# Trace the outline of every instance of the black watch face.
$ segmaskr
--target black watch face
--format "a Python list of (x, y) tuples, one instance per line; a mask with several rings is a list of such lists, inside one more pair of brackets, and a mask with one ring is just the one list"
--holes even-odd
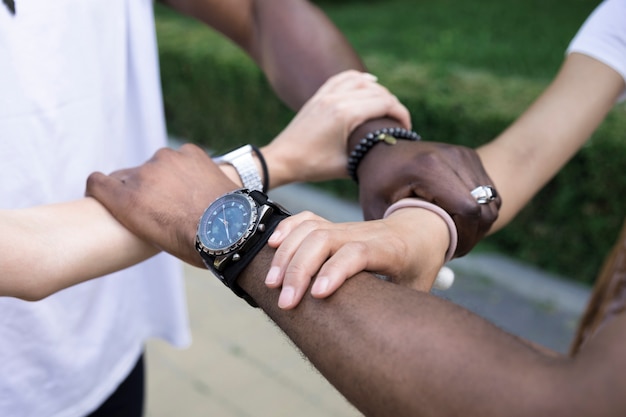
[(211, 252), (218, 254), (235, 249), (246, 239), (252, 230), (257, 216), (256, 206), (250, 197), (239, 193), (232, 193), (224, 196), (214, 202), (205, 212), (200, 221), (198, 232), (198, 237), (203, 245)]

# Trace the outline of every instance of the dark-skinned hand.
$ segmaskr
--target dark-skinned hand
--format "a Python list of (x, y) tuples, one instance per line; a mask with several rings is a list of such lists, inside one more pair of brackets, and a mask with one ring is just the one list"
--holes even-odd
[[(471, 194), (472, 190), (481, 185), (495, 186), (486, 172), (476, 151), (467, 147), (435, 142), (398, 140), (394, 146), (381, 143), (376, 144), (364, 157), (358, 168), (360, 201), (365, 220), (381, 218), (388, 207), (398, 200), (409, 197), (417, 197), (438, 205), (451, 215), (457, 227), (459, 239), (455, 257), (459, 257), (468, 253), (486, 234), (497, 218), (502, 199), (498, 196), (488, 204), (478, 204)], [(362, 137), (368, 132), (359, 132)]]
[(202, 149), (192, 144), (185, 144), (178, 150), (167, 148), (157, 151), (151, 159), (138, 167), (120, 170), (107, 175), (100, 173), (94, 173), (88, 178), (86, 194), (99, 200), (123, 225), (142, 239), (152, 243), (159, 248), (195, 266), (204, 267), (201, 259), (195, 249), (195, 237), (197, 224), (203, 212), (210, 203), (223, 194), (237, 188)]

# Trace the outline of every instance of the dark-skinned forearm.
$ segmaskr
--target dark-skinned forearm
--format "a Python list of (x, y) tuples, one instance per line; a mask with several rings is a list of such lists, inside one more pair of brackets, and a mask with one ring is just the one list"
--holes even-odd
[(284, 311), (277, 307), (278, 290), (267, 289), (262, 282), (272, 253), (266, 248), (240, 278), (239, 283), (294, 342), (320, 371), (347, 399), (368, 416), (465, 415), (539, 415), (527, 413), (561, 405), (557, 398), (552, 398), (560, 372), (555, 372), (565, 360), (548, 357), (465, 310), (426, 293), (422, 293), (384, 282), (364, 273), (349, 280), (332, 297), (320, 301), (307, 295), (295, 310)]
[(219, 31), (246, 51), (264, 72), (276, 93), (287, 105), (296, 110), (302, 106), (330, 76), (348, 69), (365, 70), (363, 63), (345, 37), (323, 12), (310, 2), (303, 0), (231, 0), (227, 3), (216, 0), (166, 0), (168, 5), (203, 22)]
[(258, 40), (253, 50), (253, 54), (277, 93), (292, 109), (299, 109), (317, 90), (331, 76), (348, 69), (365, 70), (365, 66), (346, 38), (318, 7), (307, 1), (264, 0), (255, 2), (255, 8), (257, 27), (254, 39)]
[[(295, 110), (299, 109), (318, 89), (331, 76), (348, 69), (367, 71), (364, 64), (346, 38), (318, 7), (305, 0), (235, 0), (225, 3), (215, 0), (165, 0), (167, 5), (187, 15), (192, 16), (225, 35), (250, 55), (264, 72), (276, 93), (285, 103)], [(399, 126), (399, 122), (392, 120), (366, 122), (351, 135), (347, 154), (366, 133), (381, 127)]]

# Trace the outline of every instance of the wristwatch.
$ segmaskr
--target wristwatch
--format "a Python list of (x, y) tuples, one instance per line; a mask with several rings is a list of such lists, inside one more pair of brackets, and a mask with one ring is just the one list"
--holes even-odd
[(233, 150), (223, 155), (213, 158), (213, 161), (218, 164), (226, 163), (232, 165), (237, 172), (242, 182), (244, 188), (261, 191), (264, 189), (263, 185), (263, 181), (255, 163), (252, 154), (254, 152), (254, 148), (248, 144)]
[(245, 300), (254, 307), (258, 306), (250, 296), (236, 284), (239, 275), (265, 245), (269, 237), (280, 221), (291, 215), (286, 209), (269, 199), (267, 195), (259, 191), (243, 188), (228, 193), (220, 197), (209, 206), (201, 217), (198, 225), (195, 245), (205, 264), (219, 279), (237, 295)]

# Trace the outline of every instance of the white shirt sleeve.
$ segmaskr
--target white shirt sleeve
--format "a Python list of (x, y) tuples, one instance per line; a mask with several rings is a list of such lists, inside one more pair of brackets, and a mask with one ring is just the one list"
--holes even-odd
[[(575, 52), (587, 55), (609, 66), (619, 73), (626, 80), (626, 0), (604, 0), (592, 13), (587, 19), (571, 42), (567, 50), (567, 54)], [(618, 100), (621, 101), (626, 99), (626, 88)]]

